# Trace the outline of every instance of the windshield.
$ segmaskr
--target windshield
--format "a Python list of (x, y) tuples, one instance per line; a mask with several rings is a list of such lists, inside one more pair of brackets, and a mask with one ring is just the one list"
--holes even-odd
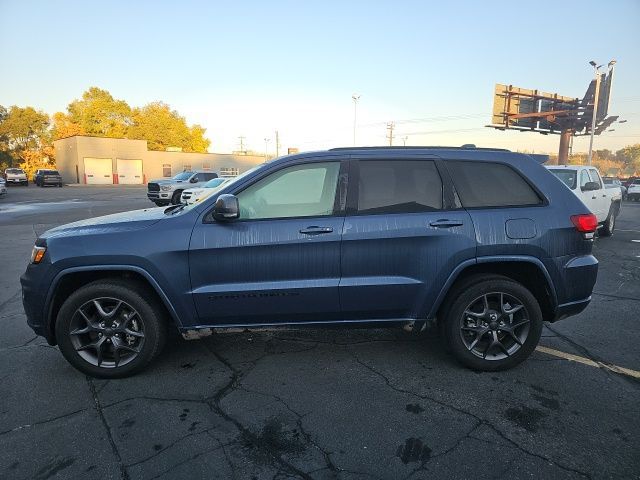
[(203, 185), (204, 188), (215, 188), (220, 186), (228, 180), (225, 178), (215, 178), (211, 180), (210, 180)]
[(567, 186), (571, 189), (573, 189), (576, 187), (577, 175), (577, 170), (559, 169), (550, 169), (549, 171), (555, 175), (558, 178)]
[(56, 170), (48, 170), (43, 172), (46, 175), (59, 175), (59, 172)]
[(193, 172), (181, 172), (173, 177), (172, 179), (175, 180), (186, 180), (190, 178), (193, 174)]

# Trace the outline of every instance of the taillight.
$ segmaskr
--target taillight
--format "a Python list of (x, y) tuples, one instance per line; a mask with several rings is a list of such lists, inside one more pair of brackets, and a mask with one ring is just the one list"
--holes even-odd
[(574, 215), (570, 217), (572, 222), (575, 226), (578, 231), (582, 233), (594, 233), (597, 229), (598, 225), (597, 218), (594, 214), (591, 213), (589, 214)]

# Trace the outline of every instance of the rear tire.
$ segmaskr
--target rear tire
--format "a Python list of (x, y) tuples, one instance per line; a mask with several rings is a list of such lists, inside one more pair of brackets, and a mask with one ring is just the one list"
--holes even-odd
[(599, 234), (600, 236), (607, 237), (612, 236), (615, 228), (616, 220), (616, 216), (615, 212), (616, 208), (613, 204), (610, 208), (608, 216), (604, 224), (601, 228)]
[(539, 304), (531, 292), (520, 283), (503, 276), (482, 274), (474, 276), (460, 283), (449, 297), (448, 302), (443, 312), (443, 332), (448, 348), (458, 361), (466, 367), (480, 371), (495, 371), (509, 369), (524, 361), (533, 351), (537, 345), (542, 331), (543, 319)]
[(55, 332), (60, 351), (70, 364), (84, 374), (99, 378), (120, 378), (129, 376), (142, 371), (161, 350), (166, 338), (166, 316), (164, 310), (150, 300), (148, 289), (135, 282), (120, 280), (98, 280), (83, 287), (71, 294), (61, 307), (56, 319)]

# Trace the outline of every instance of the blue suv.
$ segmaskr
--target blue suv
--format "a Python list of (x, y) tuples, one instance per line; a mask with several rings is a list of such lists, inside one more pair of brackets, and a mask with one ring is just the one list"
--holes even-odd
[(389, 148), (345, 148), (286, 156), (260, 166), (234, 179), (203, 202), (122, 213), (76, 222), (49, 230), (36, 241), (30, 263), (21, 279), (24, 307), (30, 327), (58, 348), (72, 365), (87, 375), (108, 378), (123, 377), (142, 370), (161, 350), (168, 328), (177, 328), (185, 338), (198, 338), (220, 328), (320, 325), (404, 326), (419, 331), (435, 319), (451, 352), (462, 364), (477, 370), (501, 370), (518, 364), (531, 354), (540, 338), (543, 321), (553, 322), (580, 312), (589, 304), (599, 264), (591, 254), (597, 220), (579, 199), (532, 156), (496, 149), (439, 147)]

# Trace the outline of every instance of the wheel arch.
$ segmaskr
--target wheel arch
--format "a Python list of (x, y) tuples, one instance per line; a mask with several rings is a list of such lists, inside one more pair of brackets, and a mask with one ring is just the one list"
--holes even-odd
[(427, 318), (440, 318), (444, 307), (448, 301), (448, 297), (458, 284), (471, 276), (481, 274), (504, 276), (520, 283), (532, 292), (540, 305), (545, 322), (553, 320), (558, 303), (555, 289), (549, 273), (543, 263), (535, 257), (521, 256), (493, 256), (489, 257), (482, 257), (460, 264), (451, 274), (445, 283), (436, 299)]
[(137, 282), (159, 301), (166, 311), (174, 324), (179, 328), (181, 324), (179, 317), (171, 301), (157, 282), (145, 269), (131, 265), (102, 265), (98, 266), (85, 266), (66, 269), (58, 273), (54, 279), (48, 292), (45, 303), (44, 312), (45, 316), (46, 338), (49, 344), (53, 345), (57, 343), (55, 336), (55, 320), (59, 310), (65, 299), (74, 291), (90, 282), (102, 279), (125, 279)]

